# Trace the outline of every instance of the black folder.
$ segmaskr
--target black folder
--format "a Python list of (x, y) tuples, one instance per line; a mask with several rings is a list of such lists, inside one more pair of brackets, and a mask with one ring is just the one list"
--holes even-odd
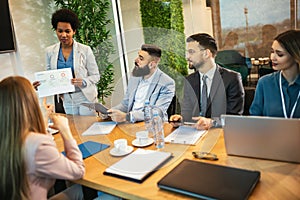
[(212, 164), (191, 160), (185, 159), (180, 163), (158, 182), (158, 187), (167, 190), (172, 191), (191, 196), (202, 199), (208, 199), (237, 200), (248, 199), (248, 198), (260, 179), (260, 172), (218, 165)]

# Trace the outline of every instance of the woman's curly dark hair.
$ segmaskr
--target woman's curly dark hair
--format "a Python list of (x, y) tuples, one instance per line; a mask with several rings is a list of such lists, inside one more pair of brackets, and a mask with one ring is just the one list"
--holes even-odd
[(76, 30), (79, 28), (79, 20), (76, 14), (72, 11), (68, 9), (63, 8), (58, 10), (54, 13), (53, 13), (51, 21), (53, 29), (56, 30), (58, 22), (65, 22), (70, 23), (71, 26), (74, 32)]

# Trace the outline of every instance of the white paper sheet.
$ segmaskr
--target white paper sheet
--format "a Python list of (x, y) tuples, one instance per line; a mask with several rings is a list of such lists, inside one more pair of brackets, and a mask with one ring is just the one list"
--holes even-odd
[(103, 134), (108, 134), (113, 130), (116, 125), (116, 122), (108, 121), (110, 122), (96, 122), (91, 125), (87, 130), (82, 133), (82, 136), (94, 135)]
[(53, 95), (57, 94), (61, 94), (75, 91), (75, 86), (71, 84), (72, 74), (71, 68), (63, 68), (65, 69), (50, 70), (38, 72), (35, 73), (35, 77), (36, 81), (40, 81), (41, 85), (38, 88), (38, 93), (39, 97), (44, 97)]
[(181, 126), (175, 130), (165, 138), (165, 142), (173, 143), (186, 144), (190, 144), (194, 145), (199, 139), (201, 137), (206, 133), (206, 130), (197, 130), (196, 128), (188, 126)]

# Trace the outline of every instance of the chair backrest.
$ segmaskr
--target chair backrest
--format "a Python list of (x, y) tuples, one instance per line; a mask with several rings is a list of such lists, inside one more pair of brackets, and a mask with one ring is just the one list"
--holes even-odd
[(236, 51), (234, 50), (226, 50), (222, 51), (219, 51), (215, 59), (216, 63), (220, 65), (225, 68), (235, 71), (240, 73), (242, 77), (243, 85), (246, 85), (247, 83), (247, 77), (249, 73), (248, 67), (246, 63), (246, 58), (244, 57)]
[(251, 105), (254, 98), (255, 91), (255, 87), (244, 87), (245, 95), (244, 110), (243, 115), (250, 115), (249, 110)]
[(218, 52), (216, 58), (215, 57), (216, 62), (223, 63), (221, 64), (228, 65), (246, 65), (246, 58), (241, 55), (240, 53), (235, 50), (223, 50)]

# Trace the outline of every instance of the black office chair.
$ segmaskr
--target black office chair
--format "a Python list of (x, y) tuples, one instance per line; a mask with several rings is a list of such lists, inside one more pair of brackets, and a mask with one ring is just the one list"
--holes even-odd
[(245, 95), (244, 110), (243, 115), (250, 115), (249, 109), (250, 109), (252, 102), (254, 98), (255, 92), (255, 87), (244, 87)]
[(224, 50), (218, 52), (216, 57), (215, 59), (216, 63), (220, 65), (225, 68), (235, 71), (240, 73), (242, 77), (242, 81), (244, 86), (247, 85), (247, 79), (249, 72), (249, 71), (248, 67), (246, 63), (246, 58), (244, 57), (239, 53), (235, 50)]
[(175, 94), (167, 110), (168, 117), (170, 117), (172, 115), (176, 114), (176, 108), (180, 105), (176, 105), (178, 104), (177, 99)]

